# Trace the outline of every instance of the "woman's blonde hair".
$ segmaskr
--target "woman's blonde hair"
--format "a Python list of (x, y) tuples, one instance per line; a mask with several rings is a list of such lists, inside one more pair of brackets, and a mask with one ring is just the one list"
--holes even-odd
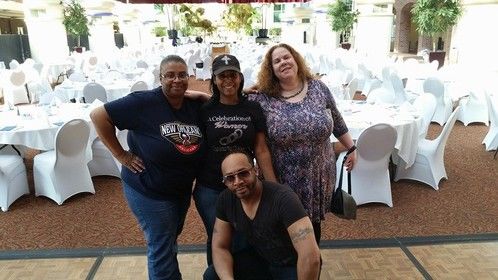
[(273, 70), (272, 61), (272, 55), (274, 50), (278, 48), (284, 48), (288, 50), (291, 54), (296, 62), (298, 70), (297, 76), (303, 81), (308, 81), (314, 78), (309, 69), (304, 59), (294, 48), (289, 45), (284, 43), (280, 43), (271, 47), (267, 52), (264, 57), (260, 70), (258, 74), (257, 82), (259, 91), (270, 96), (275, 97), (279, 96), (282, 90), (278, 79), (275, 74)]

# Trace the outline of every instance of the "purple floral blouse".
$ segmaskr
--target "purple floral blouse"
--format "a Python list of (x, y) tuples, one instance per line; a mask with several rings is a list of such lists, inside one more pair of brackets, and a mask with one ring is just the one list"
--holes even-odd
[(336, 138), (349, 131), (337, 108), (331, 93), (325, 84), (318, 80), (310, 80), (308, 84), (307, 96), (300, 102), (292, 103), (279, 98), (274, 98), (264, 94), (249, 94), (249, 99), (254, 100), (260, 103), (267, 120), (268, 134), (268, 140), (271, 151), (274, 168), (279, 182), (290, 186), (298, 195), (312, 222), (319, 222), (324, 219), (324, 214), (329, 211), (331, 197), (335, 184), (335, 158), (329, 138), (332, 132)]

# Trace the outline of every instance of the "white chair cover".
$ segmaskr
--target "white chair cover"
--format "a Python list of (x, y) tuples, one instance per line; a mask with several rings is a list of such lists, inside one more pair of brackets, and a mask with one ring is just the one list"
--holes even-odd
[(485, 145), (487, 151), (494, 150), (498, 150), (498, 95), (491, 96), (488, 94), (486, 94), (486, 99), (487, 99), (490, 122), (489, 132), (488, 132), (483, 140), (482, 144), (486, 144)]
[(450, 98), (445, 95), (445, 90), (443, 82), (439, 79), (435, 77), (429, 77), (424, 81), (423, 88), (424, 92), (432, 93), (436, 98), (437, 103), (435, 112), (433, 116), (432, 121), (436, 122), (441, 125), (444, 125), (452, 112), (452, 103)]
[(101, 85), (97, 83), (93, 82), (84, 86), (83, 91), (83, 96), (85, 100), (85, 103), (90, 103), (94, 102), (95, 99), (99, 99), (102, 102), (106, 103), (107, 101), (107, 94), (105, 88)]
[(396, 172), (395, 181), (402, 179), (410, 179), (425, 183), (431, 186), (437, 191), (439, 188), (439, 183), (442, 178), (448, 178), (445, 168), (444, 159), (444, 153), (447, 140), (453, 127), (461, 107), (457, 107), (452, 113), (445, 124), (441, 133), (436, 139), (432, 140), (422, 139), (419, 144), (414, 164), (408, 168), (406, 168), (406, 164), (402, 161), (398, 163)]
[(67, 122), (60, 127), (55, 138), (55, 149), (50, 151), (39, 154), (34, 157), (33, 169), (35, 189), (35, 196), (45, 196), (53, 200), (60, 205), (68, 198), (76, 194), (83, 192), (95, 193), (94, 187), (91, 178), (87, 165), (88, 159), (87, 160), (86, 150), (89, 138), (90, 128), (87, 122), (81, 119), (74, 119)]
[(25, 194), (29, 194), (29, 190), (26, 169), (22, 157), (16, 154), (0, 154), (0, 207), (2, 211), (6, 212), (11, 204), (20, 197)]
[[(373, 202), (378, 202), (383, 203), (391, 207), (393, 206), (392, 200), (391, 189), (388, 167), (389, 158), (394, 148), (397, 137), (397, 132), (393, 127), (387, 124), (376, 124), (364, 130), (360, 135), (357, 141), (357, 162), (351, 173), (351, 177), (352, 195), (358, 205)], [(339, 174), (343, 157), (346, 152), (342, 152), (336, 164), (338, 174)], [(343, 176), (343, 186), (347, 184), (347, 176)]]

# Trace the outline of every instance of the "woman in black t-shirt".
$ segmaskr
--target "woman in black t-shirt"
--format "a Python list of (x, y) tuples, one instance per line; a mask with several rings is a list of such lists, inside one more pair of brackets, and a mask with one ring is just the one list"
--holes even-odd
[(266, 120), (259, 104), (248, 100), (242, 96), (243, 83), (244, 79), (240, 69), (240, 63), (234, 55), (222, 54), (215, 58), (212, 65), (213, 75), (211, 81), (211, 88), (213, 95), (209, 101), (201, 108), (201, 126), (206, 137), (207, 151), (204, 164), (196, 181), (194, 196), (196, 207), (204, 223), (208, 237), (207, 244), (207, 259), (208, 265), (212, 265), (211, 248), (212, 233), (215, 219), (215, 207), (218, 195), (226, 188), (222, 182), (221, 163), (226, 153), (233, 148), (244, 149), (255, 156), (260, 171), (266, 180), (276, 181), (272, 165), (270, 153), (266, 141)]

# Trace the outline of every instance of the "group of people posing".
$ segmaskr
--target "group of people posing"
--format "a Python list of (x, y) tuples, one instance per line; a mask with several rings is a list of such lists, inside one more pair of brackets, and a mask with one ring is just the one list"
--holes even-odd
[[(134, 92), (120, 99), (107, 103), (91, 112), (91, 117), (99, 137), (123, 166), (121, 173), (126, 200), (142, 229), (146, 238), (149, 279), (181, 279), (177, 258), (177, 237), (181, 233), (192, 195), (207, 232), (207, 268), (203, 279), (318, 279), (321, 262), (319, 248), (321, 233), (321, 222), (328, 211), (335, 182), (335, 157), (329, 138), (332, 133), (346, 149), (354, 149), (354, 142), (327, 86), (312, 75), (302, 56), (286, 43), (270, 47), (263, 60), (256, 87), (244, 90), (244, 80), (238, 59), (229, 53), (216, 56), (212, 65), (211, 94), (189, 91), (187, 65), (181, 57), (174, 55), (165, 56), (160, 65), (160, 87), (147, 91)], [(123, 149), (116, 136), (116, 128), (128, 130), (128, 151)], [(356, 159), (355, 152), (345, 162), (347, 170), (352, 169)]]

